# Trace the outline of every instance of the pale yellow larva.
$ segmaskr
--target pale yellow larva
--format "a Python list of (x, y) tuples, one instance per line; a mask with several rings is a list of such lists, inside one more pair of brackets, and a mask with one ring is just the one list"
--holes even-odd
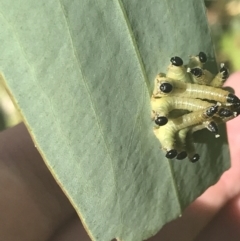
[[(167, 124), (157, 129), (154, 129), (154, 133), (157, 138), (161, 144), (163, 150), (167, 152), (166, 155), (167, 158), (172, 159), (176, 157), (177, 156), (176, 143), (176, 132), (173, 131), (170, 125)], [(171, 155), (168, 154), (170, 151)]]
[(166, 73), (166, 77), (172, 79), (187, 83), (191, 83), (191, 79), (189, 74), (186, 72), (186, 68), (183, 64), (183, 63), (182, 59), (176, 56), (170, 59), (171, 64), (169, 65)]
[[(172, 158), (176, 157), (177, 153), (176, 148), (176, 134), (179, 130), (193, 126), (201, 123), (205, 121), (209, 118), (206, 114), (209, 108), (208, 107), (205, 111), (199, 110), (201, 111), (197, 111), (178, 117), (179, 118), (169, 120), (167, 124), (159, 128), (154, 130), (154, 132), (156, 136), (160, 142), (164, 150), (167, 151), (166, 157), (168, 158)], [(173, 151), (175, 155), (171, 155), (168, 153), (173, 153)]]
[(189, 98), (172, 96), (168, 96), (168, 97), (161, 98), (155, 99), (157, 98), (152, 98), (151, 101), (152, 110), (158, 115), (164, 116), (168, 116), (169, 112), (175, 109), (181, 109), (190, 111), (203, 110), (213, 105), (212, 103), (198, 99), (191, 99), (191, 101), (189, 101)]
[(199, 52), (199, 54), (195, 56), (189, 56), (189, 60), (188, 67), (193, 68), (198, 67), (203, 68), (203, 66), (207, 61), (207, 55), (203, 52)]
[(211, 86), (219, 88), (220, 87), (222, 87), (227, 78), (228, 78), (229, 74), (228, 70), (223, 63), (220, 66), (220, 70), (218, 74), (214, 77), (210, 84)]
[(162, 76), (157, 76), (155, 80), (155, 85), (153, 93), (153, 98), (168, 96), (174, 96), (190, 98), (195, 99), (206, 99), (223, 103), (239, 103), (240, 101), (236, 96), (229, 92), (225, 90), (219, 88), (215, 88), (211, 86), (199, 85), (197, 84), (185, 83), (170, 79), (167, 78)]
[(194, 68), (187, 68), (187, 72), (192, 74), (193, 80), (194, 83), (196, 84), (205, 85), (209, 85), (211, 81), (212, 81), (214, 77), (212, 73), (209, 71), (205, 69), (202, 69), (198, 67)]
[[(196, 153), (192, 137), (192, 133), (201, 129), (206, 128), (218, 136), (218, 125), (236, 117), (240, 112), (240, 101), (236, 96), (229, 92), (220, 88), (228, 75), (228, 71), (222, 63), (220, 71), (215, 77), (208, 71), (203, 68), (203, 64), (207, 61), (207, 57), (202, 51), (196, 56), (191, 56), (188, 66), (188, 74), (186, 68), (183, 64), (182, 58), (176, 57), (171, 58), (171, 63), (168, 68), (166, 75), (160, 73), (155, 79), (155, 84), (153, 94), (151, 101), (152, 109), (152, 117), (160, 127), (153, 130), (166, 153), (166, 157), (170, 159), (176, 158), (180, 160), (188, 156), (191, 162), (195, 162), (201, 157)], [(187, 114), (186, 111), (193, 111)], [(165, 120), (162, 119), (164, 116)]]
[(181, 160), (182, 160), (186, 158), (188, 154), (186, 148), (186, 136), (190, 128), (186, 128), (179, 130), (176, 134), (176, 149), (178, 153), (176, 157), (176, 159)]

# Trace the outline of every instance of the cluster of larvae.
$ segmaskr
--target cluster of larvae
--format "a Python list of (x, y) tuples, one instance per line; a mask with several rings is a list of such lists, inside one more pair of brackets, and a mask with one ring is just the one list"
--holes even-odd
[(218, 125), (234, 118), (240, 113), (240, 101), (238, 97), (228, 91), (221, 88), (228, 77), (228, 69), (221, 63), (219, 73), (215, 76), (203, 67), (207, 60), (207, 56), (204, 52), (200, 52), (197, 56), (190, 56), (189, 64), (185, 66), (181, 58), (176, 56), (171, 58), (166, 74), (161, 73), (156, 76), (153, 94), (151, 99), (152, 113), (152, 119), (155, 123), (154, 132), (161, 144), (164, 151), (166, 151), (166, 157), (169, 159), (176, 159), (181, 160), (188, 157), (191, 162), (195, 162), (199, 160), (200, 156), (195, 150), (192, 137), (193, 132), (206, 128), (218, 138)]

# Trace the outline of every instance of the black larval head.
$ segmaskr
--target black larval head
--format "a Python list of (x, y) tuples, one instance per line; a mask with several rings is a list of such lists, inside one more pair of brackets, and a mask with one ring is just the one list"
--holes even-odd
[(191, 72), (194, 76), (198, 77), (201, 77), (203, 74), (203, 72), (201, 68), (194, 68), (190, 70), (190, 74)]
[(226, 99), (227, 102), (230, 103), (236, 103), (240, 102), (239, 98), (233, 94), (231, 93), (229, 93)]
[(155, 124), (159, 126), (163, 126), (163, 125), (167, 124), (168, 120), (167, 117), (163, 116), (158, 116), (157, 118), (156, 116), (155, 123)]
[(212, 117), (216, 112), (217, 114), (218, 109), (218, 105), (217, 104), (215, 105), (210, 107), (206, 110), (206, 114), (208, 117)]
[(229, 109), (225, 108), (221, 108), (218, 112), (219, 116), (222, 117), (229, 117), (233, 116), (233, 111)]
[(171, 84), (167, 82), (163, 83), (162, 83), (159, 88), (160, 88), (160, 91), (164, 93), (170, 93), (171, 92), (173, 88), (172, 84)]
[(208, 124), (207, 129), (213, 133), (217, 134), (218, 132), (218, 127), (216, 123), (217, 122), (212, 121)]
[(176, 159), (181, 160), (185, 159), (187, 156), (187, 152), (185, 151), (180, 152), (177, 156)]
[(201, 63), (206, 63), (207, 61), (207, 55), (203, 52), (199, 52), (199, 55), (198, 56)]
[(197, 154), (193, 154), (195, 155), (189, 160), (193, 163), (197, 162), (200, 158), (200, 155), (196, 153)]
[(166, 157), (166, 158), (171, 159), (175, 158), (177, 155), (177, 150), (173, 149), (168, 151), (167, 150)]
[(227, 79), (229, 75), (228, 69), (224, 66), (223, 65), (220, 69), (220, 73), (222, 74), (223, 79)]
[(171, 61), (172, 65), (177, 66), (178, 66), (178, 67), (183, 65), (183, 61), (180, 57), (176, 56), (174, 58), (173, 56), (170, 60), (170, 63)]

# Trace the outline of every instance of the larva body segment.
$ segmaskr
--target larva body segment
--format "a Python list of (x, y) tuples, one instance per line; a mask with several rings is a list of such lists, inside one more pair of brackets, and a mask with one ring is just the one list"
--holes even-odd
[(208, 120), (204, 122), (196, 125), (190, 128), (186, 128), (187, 130), (187, 131), (185, 139), (185, 149), (187, 152), (188, 157), (190, 161), (194, 163), (198, 161), (200, 158), (200, 156), (196, 151), (193, 139), (193, 133), (196, 131), (204, 129), (208, 126), (211, 121), (212, 120)]
[[(178, 131), (178, 132), (176, 135), (177, 145), (176, 143), (176, 148), (179, 154), (178, 154), (176, 158), (180, 160), (185, 159), (187, 156), (191, 162), (195, 162), (199, 160), (200, 156), (196, 152), (193, 140), (192, 131), (192, 127), (188, 127)], [(201, 126), (201, 130), (202, 129), (206, 127), (202, 124), (196, 126)], [(186, 154), (184, 157), (183, 154), (186, 153)], [(180, 155), (180, 159), (179, 157)], [(182, 158), (183, 157), (185, 158)]]
[(157, 129), (154, 129), (154, 133), (157, 138), (160, 142), (164, 151), (169, 151), (173, 149), (176, 149), (176, 143), (175, 134), (176, 134), (168, 124), (166, 124), (166, 125)]
[(193, 83), (203, 85), (209, 85), (211, 81), (212, 81), (214, 77), (212, 73), (205, 69), (202, 69), (198, 67), (196, 68), (188, 68), (187, 71), (188, 72), (192, 74), (193, 82)]
[(177, 118), (173, 119), (168, 123), (171, 127), (174, 132), (178, 131), (182, 129), (196, 125), (201, 123), (207, 120), (210, 117), (205, 113), (207, 112), (209, 108), (206, 108), (204, 111), (202, 110), (197, 111), (186, 114)]
[(205, 124), (198, 124), (200, 125), (193, 126), (191, 130), (192, 134), (193, 133), (195, 132), (206, 128)]
[(186, 72), (186, 70), (185, 66), (181, 65), (183, 66), (175, 66), (171, 64), (168, 67), (166, 75), (166, 77), (172, 79), (180, 81), (186, 83), (190, 83), (192, 82), (191, 79), (190, 75)]
[(185, 159), (186, 158), (188, 154), (186, 148), (186, 136), (189, 130), (189, 128), (187, 128), (179, 130), (177, 134), (176, 135), (176, 150), (178, 151), (178, 155), (177, 155), (176, 159), (181, 160)]
[(178, 152), (183, 151), (181, 150), (186, 150), (186, 145), (185, 141), (187, 133), (188, 132), (190, 128), (186, 128), (182, 129), (177, 132), (176, 139), (176, 148)]
[(186, 68), (183, 64), (183, 60), (180, 57), (176, 56), (170, 59), (171, 64), (169, 65), (167, 70), (166, 77), (172, 79), (180, 81), (186, 83), (191, 83), (191, 79), (189, 74), (186, 72)]
[[(180, 130), (177, 135), (177, 143), (178, 143), (180, 139), (181, 145), (177, 146), (178, 149), (177, 150), (182, 152), (185, 151), (189, 160), (194, 163), (200, 159), (200, 155), (196, 153), (195, 145), (194, 144), (193, 137), (192, 133), (194, 132), (193, 129), (193, 128), (197, 127), (200, 129), (198, 130), (203, 129), (207, 127), (203, 124), (198, 124), (200, 125), (196, 125), (193, 127), (188, 127)], [(180, 151), (179, 146), (183, 147), (182, 148)]]
[(157, 77), (155, 82), (155, 86), (154, 90), (153, 95), (154, 98), (158, 97), (171, 96), (175, 96), (196, 99), (206, 99), (215, 101), (223, 103), (227, 102), (230, 103), (239, 103), (240, 101), (236, 96), (225, 90), (212, 87), (213, 86), (208, 86), (188, 83), (184, 83), (176, 81), (177, 80), (168, 79), (165, 77)]
[(216, 89), (212, 87), (208, 86), (193, 84), (187, 84), (185, 92), (183, 93), (186, 97), (191, 98), (205, 99), (212, 100), (220, 102), (228, 102), (227, 100), (230, 93), (228, 91), (220, 89)]
[(199, 110), (203, 110), (207, 108), (208, 107), (212, 106), (212, 103), (206, 102), (208, 101), (204, 101), (197, 99), (192, 99), (190, 102), (188, 98), (182, 97), (177, 97), (173, 96), (171, 97), (167, 97), (156, 99), (157, 98), (152, 98), (151, 101), (152, 109), (154, 114), (153, 117), (156, 116), (163, 116), (167, 117), (169, 113), (170, 112), (175, 109), (181, 109), (191, 111)]
[(221, 73), (218, 73), (211, 82), (210, 85), (214, 87), (218, 88), (222, 87), (225, 81), (222, 77)]

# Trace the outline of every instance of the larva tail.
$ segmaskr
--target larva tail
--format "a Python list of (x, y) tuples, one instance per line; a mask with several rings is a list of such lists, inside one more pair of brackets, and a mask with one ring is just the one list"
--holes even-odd
[(156, 80), (155, 81), (155, 86), (154, 90), (153, 97), (157, 97), (174, 96), (189, 98), (194, 99), (206, 99), (224, 103), (226, 102), (232, 104), (240, 103), (240, 101), (237, 96), (227, 91), (222, 89), (209, 86), (194, 84), (187, 83), (189, 84), (187, 84), (161, 76), (157, 76)]
[(229, 75), (229, 71), (228, 70), (225, 66), (223, 62), (220, 66), (220, 70), (218, 74), (214, 77), (210, 84), (211, 86), (219, 88), (223, 86), (223, 85), (227, 79)]

